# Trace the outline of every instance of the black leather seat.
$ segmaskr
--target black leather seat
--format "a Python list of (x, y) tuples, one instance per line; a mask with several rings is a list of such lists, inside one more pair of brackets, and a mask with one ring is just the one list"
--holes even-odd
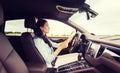
[(0, 73), (29, 73), (27, 68), (24, 62), (23, 61), (13, 48), (6, 37), (1, 33), (0, 34), (0, 63), (1, 61), (0, 66)]
[[(32, 70), (36, 68), (40, 69), (39, 70), (38, 69), (39, 73), (45, 73), (45, 72), (47, 69), (46, 63), (44, 59), (37, 49), (34, 44), (33, 39), (31, 35), (31, 33), (27, 32), (26, 32), (22, 34), (21, 39), (22, 44), (24, 53), (25, 53), (26, 59), (28, 60), (28, 64), (27, 64), (30, 69), (32, 68)], [(36, 65), (37, 65), (37, 66), (36, 67)]]
[[(3, 31), (0, 31), (0, 73), (29, 73), (27, 68), (24, 62), (23, 61), (13, 48), (10, 43), (6, 36), (1, 32)], [(3, 15), (3, 10), (1, 4), (0, 5), (0, 30), (2, 27), (4, 22)]]
[[(21, 41), (25, 55), (25, 59), (26, 58), (28, 62), (27, 65), (29, 70), (33, 73), (36, 71), (40, 73), (45, 73), (47, 69), (47, 67), (46, 63), (44, 59), (40, 53), (35, 46), (34, 41), (33, 43), (33, 38), (30, 32), (24, 32), (26, 33), (22, 33), (21, 37)], [(29, 16), (29, 18), (25, 20), (25, 27), (28, 28), (33, 28), (35, 23), (35, 19), (34, 18), (30, 18)]]

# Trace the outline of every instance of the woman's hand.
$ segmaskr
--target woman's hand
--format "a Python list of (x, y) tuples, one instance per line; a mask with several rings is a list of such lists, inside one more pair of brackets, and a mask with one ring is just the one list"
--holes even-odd
[(70, 42), (72, 40), (76, 33), (74, 30), (68, 38), (67, 41)]
[(68, 42), (69, 44), (68, 40), (66, 40), (60, 44), (59, 48), (64, 49), (68, 47)]
[(62, 49), (63, 49), (67, 48), (69, 43), (72, 39), (76, 33), (74, 30), (69, 37), (68, 36), (68, 40), (67, 38), (64, 42), (61, 43), (59, 47)]
[(53, 52), (54, 57), (58, 57), (57, 56), (60, 52), (61, 50), (67, 48), (70, 41), (71, 41), (75, 34), (75, 32), (72, 32), (72, 33), (68, 38), (67, 40), (63, 41), (60, 45), (55, 51), (54, 54)]
[(59, 47), (56, 49), (54, 53), (53, 52), (54, 57), (58, 57), (57, 56), (60, 52), (61, 50), (67, 48), (68, 47), (68, 43), (69, 43), (66, 39), (65, 41), (61, 43)]

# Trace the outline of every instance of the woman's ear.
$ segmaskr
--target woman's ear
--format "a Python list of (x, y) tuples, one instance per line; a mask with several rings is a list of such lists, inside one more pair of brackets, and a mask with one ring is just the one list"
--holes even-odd
[(43, 27), (38, 27), (42, 30), (43, 30)]

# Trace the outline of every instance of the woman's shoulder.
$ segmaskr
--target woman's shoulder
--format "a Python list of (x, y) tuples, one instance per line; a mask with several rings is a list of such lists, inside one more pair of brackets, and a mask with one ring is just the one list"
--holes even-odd
[(44, 39), (41, 38), (36, 36), (34, 37), (33, 38), (34, 41), (39, 41), (37, 40), (41, 41)]

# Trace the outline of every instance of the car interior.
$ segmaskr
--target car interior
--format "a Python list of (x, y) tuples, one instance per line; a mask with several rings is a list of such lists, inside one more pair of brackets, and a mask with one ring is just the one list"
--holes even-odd
[[(75, 12), (79, 11), (80, 13), (84, 11), (85, 13), (86, 11), (87, 19), (89, 19), (92, 17), (97, 17), (98, 13), (92, 10), (89, 5), (85, 3), (85, 0), (1, 0), (0, 3), (0, 73), (120, 73), (120, 44), (118, 43), (112, 43), (108, 41), (104, 41), (100, 39), (95, 38), (93, 34), (89, 34), (84, 31), (78, 27), (68, 21), (69, 17), (73, 15)], [(58, 68), (54, 68), (54, 67), (56, 60), (52, 62), (53, 66), (52, 68), (48, 68), (44, 59), (40, 53), (35, 46), (34, 42), (33, 41), (33, 37), (35, 36), (33, 32), (24, 32), (19, 36), (10, 36), (6, 35), (4, 30), (5, 28), (5, 22), (9, 20), (21, 19), (25, 19), (24, 23), (24, 27), (28, 29), (32, 29), (35, 27), (36, 19), (36, 18), (41, 19), (41, 18), (46, 19), (51, 19), (60, 21), (67, 24), (72, 27), (76, 29), (76, 33), (72, 40), (69, 44), (69, 47), (65, 50), (60, 53), (61, 55), (78, 52), (79, 53), (78, 58), (78, 60), (64, 65), (59, 66)], [(52, 40), (56, 42), (61, 42), (61, 40), (57, 39), (58, 40)], [(62, 38), (62, 41), (66, 39), (67, 38)], [(93, 15), (90, 17), (89, 14)], [(60, 29), (63, 30), (65, 29)]]

